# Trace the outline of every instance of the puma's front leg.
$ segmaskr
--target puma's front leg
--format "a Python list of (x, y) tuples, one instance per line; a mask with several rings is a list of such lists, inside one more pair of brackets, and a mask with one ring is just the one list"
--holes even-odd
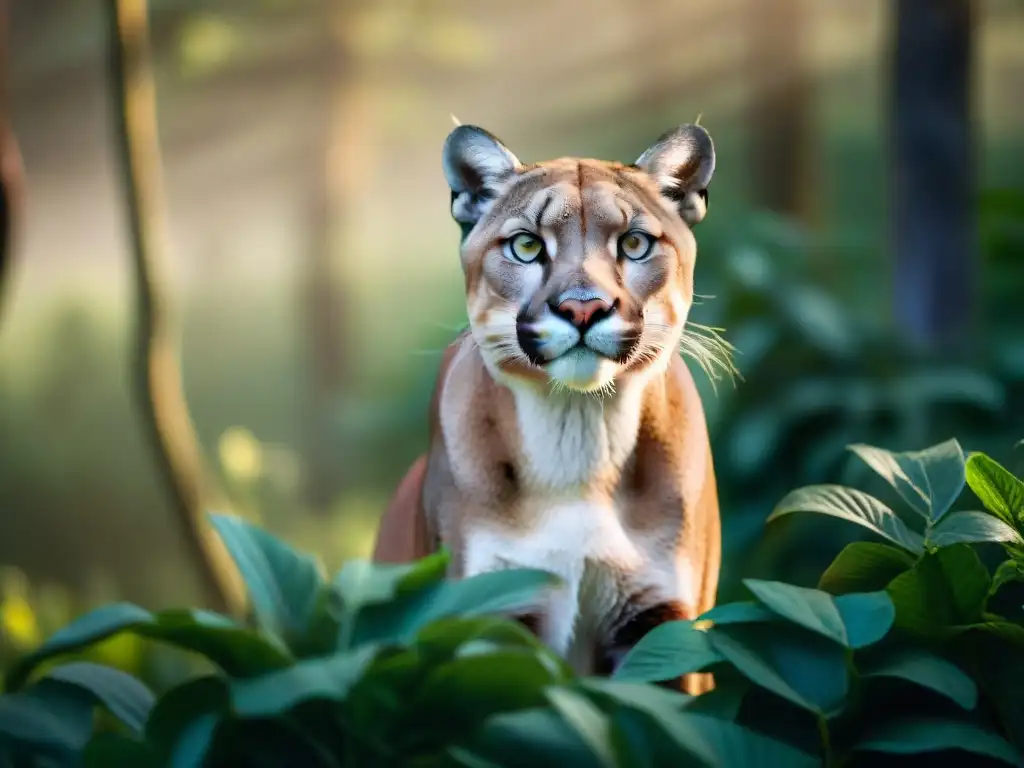
[[(602, 646), (598, 648), (596, 656), (599, 674), (610, 675), (617, 669), (628, 652), (647, 634), (662, 624), (674, 621), (691, 621), (696, 618), (696, 612), (678, 599), (670, 599), (651, 602), (641, 599), (629, 601)], [(709, 691), (714, 688), (713, 677), (707, 673), (694, 673), (657, 682), (660, 686), (696, 695)]]

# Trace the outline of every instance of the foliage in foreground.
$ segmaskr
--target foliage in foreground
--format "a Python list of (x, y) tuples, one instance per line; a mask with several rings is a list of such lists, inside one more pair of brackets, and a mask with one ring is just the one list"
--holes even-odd
[[(213, 516), (213, 522), (246, 579), (254, 612), (251, 627), (200, 609), (153, 612), (125, 603), (105, 606), (76, 620), (7, 672), (7, 694), (0, 696), (0, 766), (274, 766), (634, 766), (682, 764), (726, 767), (856, 765), (885, 753), (902, 762), (966, 749), (972, 763), (1023, 765), (1024, 623), (995, 609), (1003, 591), (1024, 580), (1024, 483), (981, 453), (965, 459), (955, 440), (921, 452), (896, 454), (864, 445), (853, 451), (896, 490), (916, 522), (913, 526), (879, 500), (849, 487), (819, 486), (797, 490), (781, 501), (772, 517), (814, 511), (863, 525), (885, 541), (852, 543), (833, 561), (815, 590), (755, 579), (744, 582), (753, 600), (721, 605), (693, 622), (671, 622), (652, 631), (630, 652), (612, 679), (579, 678), (521, 626), (496, 615), (533, 603), (556, 579), (543, 571), (513, 570), (448, 582), (444, 552), (403, 567), (352, 561), (328, 582), (315, 561), (238, 518)], [(130, 674), (70, 656), (123, 632), (167, 643), (204, 656), (217, 670), (182, 682), (158, 699)], [(651, 684), (700, 669), (716, 673), (717, 689), (695, 699)], [(992, 577), (973, 546), (1000, 544), (1004, 557)], [(987, 511), (950, 511), (967, 481)]]

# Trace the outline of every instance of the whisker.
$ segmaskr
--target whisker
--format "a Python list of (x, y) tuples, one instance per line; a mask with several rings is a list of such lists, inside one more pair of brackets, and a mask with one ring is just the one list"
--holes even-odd
[(736, 351), (735, 347), (721, 336), (722, 329), (688, 321), (680, 340), (680, 351), (695, 360), (711, 382), (713, 390), (717, 393), (717, 382), (724, 377), (730, 379), (735, 384), (735, 378), (743, 379), (732, 358)]

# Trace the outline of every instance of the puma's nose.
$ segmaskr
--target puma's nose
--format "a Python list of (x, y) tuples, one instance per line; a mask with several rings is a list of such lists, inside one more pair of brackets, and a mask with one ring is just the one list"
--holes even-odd
[(555, 313), (572, 323), (582, 332), (611, 313), (613, 307), (602, 299), (597, 298), (588, 300), (565, 299), (554, 308)]

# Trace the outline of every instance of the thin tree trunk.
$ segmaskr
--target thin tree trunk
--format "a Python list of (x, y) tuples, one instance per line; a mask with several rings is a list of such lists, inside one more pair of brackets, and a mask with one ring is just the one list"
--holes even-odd
[(216, 607), (242, 616), (246, 602), (241, 580), (222, 543), (203, 517), (210, 501), (222, 501), (204, 469), (201, 450), (187, 409), (177, 357), (177, 329), (166, 293), (168, 280), (164, 272), (167, 256), (163, 215), (161, 167), (156, 119), (154, 86), (150, 66), (146, 0), (107, 0), (117, 148), (129, 218), (138, 322), (135, 355), (136, 386), (146, 427), (187, 545), (200, 567), (203, 584)]
[(921, 352), (951, 351), (965, 341), (970, 327), (976, 245), (974, 212), (973, 143), (971, 132), (971, 89), (973, 16), (971, 0), (898, 0), (895, 5), (895, 27), (892, 67), (891, 112), (894, 286), (894, 315), (901, 330), (909, 342)]
[(746, 14), (749, 84), (751, 91), (748, 116), (749, 152), (753, 198), (756, 204), (805, 224), (811, 224), (816, 216), (815, 135), (813, 108), (813, 81), (806, 65), (804, 47), (807, 19), (802, 0), (750, 0)]

